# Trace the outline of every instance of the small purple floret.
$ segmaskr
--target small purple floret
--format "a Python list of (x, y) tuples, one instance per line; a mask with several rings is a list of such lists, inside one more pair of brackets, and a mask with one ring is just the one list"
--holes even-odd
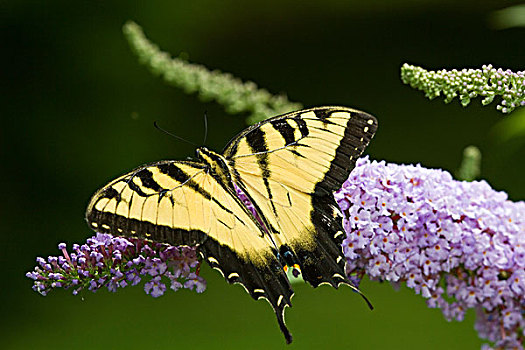
[(150, 281), (146, 283), (144, 288), (145, 292), (155, 298), (160, 296), (163, 295), (166, 288), (165, 284), (161, 282), (161, 276), (155, 276), (155, 277), (150, 280)]

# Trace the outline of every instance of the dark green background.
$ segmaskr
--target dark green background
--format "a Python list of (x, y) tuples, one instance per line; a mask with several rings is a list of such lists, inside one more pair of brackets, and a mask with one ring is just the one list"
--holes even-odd
[[(168, 86), (137, 63), (121, 34), (121, 25), (130, 18), (141, 24), (149, 37), (172, 54), (187, 53), (191, 61), (227, 71), (275, 92), (286, 92), (290, 98), (307, 106), (337, 104), (355, 107), (375, 114), (380, 128), (367, 153), (373, 158), (399, 163), (414, 163), (456, 171), (464, 147), (475, 143), (483, 153), (483, 175), (494, 188), (507, 191), (513, 200), (525, 198), (523, 144), (500, 143), (490, 129), (504, 118), (493, 105), (482, 108), (478, 98), (466, 110), (456, 101), (446, 106), (440, 99), (429, 101), (399, 81), (399, 68), (404, 61), (432, 69), (478, 67), (485, 63), (515, 70), (524, 69), (523, 28), (495, 31), (487, 24), (490, 11), (516, 3), (512, 1), (246, 1), (187, 1), (13, 1), (0, 4), (2, 45), (2, 141), (1, 262), (2, 267), (0, 345), (1, 349), (85, 349), (266, 348), (286, 348), (271, 309), (264, 301), (255, 302), (238, 286), (231, 286), (206, 266), (202, 271), (209, 287), (202, 296), (184, 290), (155, 299), (145, 295), (141, 287), (128, 288), (113, 294), (106, 291), (74, 297), (67, 291), (56, 291), (44, 298), (30, 290), (31, 282), (23, 274), (33, 268), (35, 256), (56, 255), (58, 242), (82, 242), (92, 234), (82, 218), (90, 195), (107, 181), (143, 163), (164, 159), (180, 159), (193, 155), (193, 147), (161, 134), (151, 126), (154, 120), (167, 129), (198, 144), (203, 138), (203, 112), (208, 110), (209, 123), (208, 145), (218, 150), (245, 125), (241, 116), (227, 116), (219, 105), (202, 102)], [(419, 349), (476, 349), (482, 344), (473, 328), (474, 315), (471, 311), (463, 323), (446, 323), (439, 310), (426, 308), (423, 298), (404, 288), (397, 292), (389, 285), (364, 281), (362, 288), (377, 308), (372, 312), (347, 288), (336, 290), (325, 286), (315, 290), (306, 285), (295, 286), (294, 308), (287, 310), (287, 321), (296, 341), (288, 348)]]

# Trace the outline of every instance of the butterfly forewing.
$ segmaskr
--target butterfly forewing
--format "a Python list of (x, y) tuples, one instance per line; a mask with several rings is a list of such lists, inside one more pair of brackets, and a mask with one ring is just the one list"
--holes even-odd
[(247, 210), (237, 198), (221, 183), (207, 172), (201, 163), (166, 161), (137, 169), (115, 180), (97, 192), (89, 204), (86, 216), (89, 225), (96, 231), (115, 235), (137, 237), (175, 245), (187, 245), (198, 246), (205, 260), (214, 268), (220, 271), (229, 282), (242, 284), (254, 299), (266, 298), (274, 308), (283, 331), (291, 339), (284, 325), (284, 308), (289, 305), (293, 292), (280, 263), (275, 254), (275, 248), (261, 231)]
[(375, 118), (365, 113), (342, 107), (322, 107), (297, 112), (266, 120), (248, 129), (228, 145), (225, 154), (235, 171), (236, 179), (255, 203), (269, 225), (275, 241), (286, 250), (290, 249), (301, 267), (303, 278), (314, 286), (324, 283), (329, 283), (336, 287), (341, 283), (349, 283), (344, 273), (344, 261), (340, 244), (344, 236), (342, 232), (342, 217), (333, 197), (333, 191), (340, 187), (347, 178), (357, 159), (371, 139), (377, 127)]

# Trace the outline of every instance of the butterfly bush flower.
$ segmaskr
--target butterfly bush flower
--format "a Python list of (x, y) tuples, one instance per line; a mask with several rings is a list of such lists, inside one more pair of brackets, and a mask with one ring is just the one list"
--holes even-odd
[(467, 182), (455, 181), (448, 172), (415, 166), (388, 164), (361, 158), (349, 178), (334, 196), (345, 215), (344, 226), (347, 235), (342, 245), (347, 262), (347, 274), (356, 284), (365, 273), (372, 280), (388, 281), (395, 284), (405, 282), (407, 286), (425, 298), (429, 307), (440, 308), (447, 320), (463, 320), (466, 311), (471, 308), (476, 309), (477, 317), (475, 327), (480, 337), (490, 340), (497, 349), (510, 348), (523, 349), (525, 321), (525, 202), (508, 201), (506, 193), (494, 191), (485, 181)]
[(46, 259), (40, 257), (36, 259), (38, 264), (32, 272), (28, 272), (26, 276), (34, 280), (33, 289), (43, 295), (56, 288), (72, 288), (74, 295), (85, 289), (95, 292), (103, 286), (114, 293), (119, 288), (138, 284), (144, 277), (147, 281), (144, 287), (145, 292), (154, 297), (162, 296), (167, 289), (166, 282), (174, 292), (181, 288), (193, 290), (200, 293), (206, 289), (206, 281), (198, 275), (200, 266), (195, 248), (183, 246), (179, 247), (133, 238), (114, 237), (109, 234), (98, 233), (82, 245), (74, 244), (71, 253), (68, 252), (64, 243), (60, 243), (58, 247), (62, 252), (62, 256), (50, 256)]

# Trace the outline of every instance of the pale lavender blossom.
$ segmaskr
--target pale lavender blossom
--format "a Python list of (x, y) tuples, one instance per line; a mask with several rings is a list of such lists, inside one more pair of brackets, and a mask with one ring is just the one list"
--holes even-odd
[(64, 243), (60, 243), (59, 247), (63, 255), (58, 257), (50, 256), (46, 259), (40, 257), (36, 259), (38, 264), (32, 272), (28, 272), (26, 276), (34, 280), (33, 289), (43, 295), (55, 288), (72, 288), (75, 295), (85, 288), (94, 292), (105, 286), (109, 291), (115, 292), (120, 288), (140, 283), (142, 278), (147, 279), (144, 288), (146, 293), (154, 297), (158, 297), (164, 294), (167, 284), (175, 291), (180, 288), (193, 289), (200, 294), (207, 287), (204, 279), (198, 275), (200, 266), (195, 247), (182, 246), (178, 247), (139, 239), (118, 237), (107, 234), (97, 233), (82, 245), (74, 244), (73, 251), (69, 254)]
[(196, 292), (199, 293), (203, 292), (206, 286), (203, 279), (199, 276), (194, 273), (190, 273), (187, 280), (184, 284), (184, 288), (190, 289), (191, 290), (195, 289)]
[(343, 243), (343, 250), (347, 260), (347, 273), (353, 282), (358, 283), (365, 273), (373, 280), (389, 281), (393, 283), (406, 282), (407, 286), (425, 298), (429, 307), (441, 308), (447, 320), (463, 320), (466, 310), (472, 308), (476, 310), (478, 315), (475, 327), (480, 337), (489, 340), (497, 349), (510, 348), (523, 349), (525, 322), (525, 202), (511, 202), (505, 193), (493, 190), (485, 181), (469, 182), (455, 181), (447, 171), (428, 169), (418, 166), (388, 164), (361, 158), (335, 197), (345, 215), (344, 224), (347, 236)]
[(153, 297), (158, 297), (164, 294), (166, 288), (165, 284), (161, 281), (161, 277), (162, 276), (158, 275), (154, 277), (150, 280), (150, 281), (146, 283), (144, 289), (146, 293), (151, 295)]

